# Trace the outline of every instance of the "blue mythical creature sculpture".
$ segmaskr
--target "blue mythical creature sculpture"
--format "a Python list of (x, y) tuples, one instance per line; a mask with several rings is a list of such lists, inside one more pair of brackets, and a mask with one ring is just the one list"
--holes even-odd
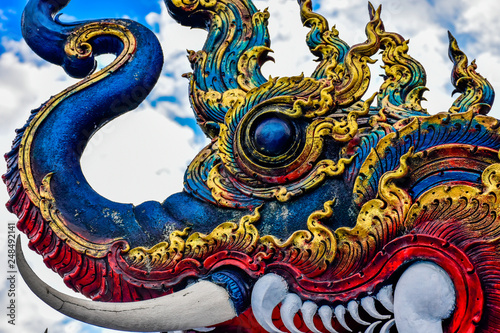
[[(93, 300), (81, 301), (55, 291), (38, 279), (25, 263), (19, 246), (19, 269), (31, 289), (51, 306), (68, 315), (92, 324), (127, 331), (166, 331), (214, 328), (214, 332), (493, 332), (500, 331), (500, 160), (500, 121), (488, 116), (495, 95), (491, 86), (475, 69), (450, 33), (449, 55), (454, 64), (451, 80), (459, 96), (448, 111), (431, 116), (421, 105), (427, 77), (422, 65), (408, 54), (408, 41), (397, 33), (385, 31), (380, 10), (370, 6), (365, 42), (350, 47), (319, 13), (312, 11), (312, 0), (298, 0), (302, 22), (310, 30), (305, 41), (319, 63), (311, 75), (265, 79), (260, 70), (271, 50), (267, 27), (268, 11), (259, 11), (250, 0), (164, 0), (171, 16), (182, 25), (209, 31), (203, 50), (187, 54), (193, 71), (188, 74), (191, 104), (197, 123), (212, 141), (193, 160), (186, 172), (184, 190), (159, 202), (146, 202), (137, 206), (109, 201), (91, 188), (81, 171), (80, 158), (91, 136), (111, 120), (137, 107), (155, 85), (163, 64), (162, 50), (153, 32), (133, 21), (121, 18), (61, 24), (56, 15), (70, 0), (29, 0), (23, 16), (23, 34), (30, 47), (45, 60), (63, 67), (68, 74), (82, 79), (33, 111), (24, 127), (18, 130), (10, 153), (5, 154), (9, 169), (3, 177), (11, 197), (6, 207), (19, 217), (18, 228), (28, 236), (30, 248), (42, 255), (47, 266), (59, 273), (69, 287)], [(380, 52), (386, 77), (379, 90), (366, 96), (370, 80), (369, 65)], [(106, 68), (95, 72), (95, 57), (108, 52), (117, 56)]]

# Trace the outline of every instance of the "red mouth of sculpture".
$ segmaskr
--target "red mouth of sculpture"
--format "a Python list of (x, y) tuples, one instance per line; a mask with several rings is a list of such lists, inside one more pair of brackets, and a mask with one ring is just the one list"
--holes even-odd
[[(291, 317), (284, 314), (291, 308), (286, 299), (275, 307), (272, 314), (272, 323), (277, 329), (286, 331), (288, 326), (283, 323), (293, 320), (293, 324), (299, 331), (308, 332), (312, 326), (322, 332), (335, 330), (337, 332), (388, 332), (395, 323), (393, 291), (402, 272), (410, 265), (420, 261), (433, 262), (443, 268), (453, 281), (456, 293), (456, 301), (452, 316), (443, 322), (444, 332), (473, 331), (483, 314), (483, 290), (476, 271), (467, 257), (461, 250), (441, 239), (426, 235), (408, 235), (391, 242), (373, 258), (372, 262), (363, 270), (349, 277), (339, 280), (321, 281), (308, 279), (291, 267), (277, 263), (267, 266), (266, 272), (272, 272), (285, 278), (292, 294), (298, 295), (298, 299), (308, 299), (303, 304), (300, 300)], [(252, 322), (256, 323), (252, 313), (249, 309), (239, 317), (222, 325), (226, 328), (235, 325), (243, 329), (247, 327), (251, 333)]]

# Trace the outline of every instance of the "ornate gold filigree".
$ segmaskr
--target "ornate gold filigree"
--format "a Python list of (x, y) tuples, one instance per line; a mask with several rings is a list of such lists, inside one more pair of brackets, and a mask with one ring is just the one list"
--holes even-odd
[[(352, 162), (353, 157), (348, 158), (342, 158), (337, 162), (330, 160), (323, 160), (317, 163), (307, 176), (299, 181), (288, 185), (280, 185), (269, 187), (256, 188), (237, 182), (232, 182), (231, 184), (240, 191), (248, 195), (252, 194), (254, 196), (258, 198), (267, 199), (276, 198), (279, 202), (284, 202), (288, 201), (292, 198), (300, 195), (318, 186), (328, 177), (332, 177), (342, 175), (347, 165)], [(215, 167), (209, 178), (214, 180), (219, 179), (222, 177)], [(211, 187), (209, 182), (209, 187), (216, 190), (225, 190), (222, 188)], [(223, 185), (223, 180), (218, 183)]]
[[(213, 198), (221, 205), (232, 207), (238, 204), (234, 200), (238, 192), (254, 198), (269, 199), (274, 198), (283, 202), (314, 188), (321, 184), (327, 176), (337, 176), (343, 173), (346, 164), (350, 163), (353, 157), (339, 159), (337, 162), (328, 159), (317, 161), (322, 152), (325, 138), (331, 138), (340, 142), (347, 142), (355, 136), (358, 130), (358, 117), (367, 115), (376, 93), (365, 101), (360, 109), (353, 109), (339, 121), (332, 117), (320, 118), (314, 120), (308, 125), (303, 137), (298, 137), (298, 141), (287, 153), (277, 157), (268, 157), (250, 148), (252, 133), (252, 121), (262, 114), (281, 114), (293, 121), (299, 121), (303, 111), (290, 109), (290, 96), (273, 97), (260, 104), (252, 101), (258, 93), (254, 90), (247, 95), (246, 102), (258, 104), (246, 113), (240, 110), (245, 106), (241, 103), (233, 104), (226, 115), (226, 123), (221, 125), (219, 141), (219, 156), (222, 163), (212, 167), (206, 184), (211, 190)], [(303, 85), (314, 86), (314, 81), (299, 78), (271, 80), (259, 89), (264, 93), (270, 89), (294, 89)], [(273, 167), (263, 165), (273, 163)], [(250, 155), (258, 157), (253, 159)], [(274, 175), (283, 175), (278, 177)]]
[(500, 163), (495, 163), (486, 168), (481, 175), (482, 186), (478, 187), (466, 185), (443, 185), (434, 187), (425, 193), (413, 204), (408, 213), (408, 217), (405, 222), (405, 228), (412, 230), (422, 224), (430, 223), (442, 225), (454, 224), (456, 230), (460, 229), (464, 239), (454, 239), (454, 241), (488, 240), (496, 242), (500, 234), (500, 215), (498, 211), (500, 207)]
[(191, 235), (186, 241), (186, 245), (185, 257), (196, 258), (204, 258), (208, 255), (216, 252), (220, 250), (233, 251), (238, 251), (249, 254), (255, 250), (259, 237), (259, 233), (254, 224), (260, 219), (260, 215), (259, 208), (256, 208), (253, 214), (242, 217), (238, 224), (231, 222), (225, 222), (213, 229), (211, 233), (207, 235), (197, 232)]
[[(223, 198), (232, 186), (243, 193), (254, 197), (266, 199), (275, 198), (282, 202), (313, 188), (322, 183), (326, 176), (337, 176), (343, 173), (346, 164), (352, 162), (352, 157), (339, 159), (339, 161), (325, 160), (316, 162), (323, 150), (324, 137), (332, 137), (339, 140), (343, 139), (346, 141), (353, 136), (357, 130), (357, 124), (355, 120), (361, 114), (366, 114), (373, 98), (368, 100), (363, 110), (359, 111), (352, 111), (345, 120), (339, 122), (332, 118), (321, 118), (314, 121), (308, 126), (304, 141), (304, 146), (293, 162), (285, 166), (289, 171), (283, 178), (282, 184), (273, 186), (268, 185), (278, 182), (272, 179), (272, 174), (268, 175), (258, 171), (260, 167), (248, 158), (244, 160), (247, 165), (233, 162), (234, 156), (224, 150), (225, 144), (221, 149), (220, 156), (224, 166), (224, 170), (237, 178), (229, 184), (227, 174), (222, 174), (221, 165), (213, 166), (208, 179), (207, 184), (215, 198)], [(244, 157), (244, 149), (239, 148), (240, 158)], [(221, 130), (221, 136), (225, 137), (226, 131), (224, 126)], [(305, 173), (301, 180), (296, 178)]]
[(362, 204), (365, 199), (366, 201), (365, 189), (370, 186), (369, 182), (377, 170), (372, 166), (379, 161), (379, 158), (384, 158), (384, 156), (378, 156), (378, 151), (382, 149), (379, 147), (385, 147), (389, 146), (400, 137), (406, 134), (417, 130), (419, 125), (418, 120), (415, 118), (406, 126), (398, 132), (393, 132), (388, 134), (383, 138), (382, 138), (377, 146), (377, 150), (372, 149), (360, 169), (359, 174), (355, 181), (353, 193), (354, 193), (354, 199), (357, 204)]
[(354, 109), (348, 113), (348, 115), (341, 120), (341, 121), (337, 123), (333, 132), (332, 137), (337, 141), (342, 142), (346, 142), (352, 139), (358, 132), (359, 125), (357, 121), (359, 117), (366, 116), (369, 112), (370, 106), (377, 95), (377, 93), (375, 93), (363, 103), (360, 110)]
[(182, 231), (178, 230), (173, 231), (169, 236), (169, 242), (161, 242), (148, 249), (144, 247), (137, 247), (129, 251), (125, 256), (132, 266), (150, 271), (153, 270), (167, 269), (175, 266), (183, 257), (185, 246), (185, 237), (187, 237), (189, 229), (187, 228)]
[(172, 269), (181, 260), (187, 258), (193, 258), (198, 260), (202, 260), (208, 256), (220, 250), (233, 251), (237, 251), (249, 254), (255, 250), (259, 237), (259, 232), (253, 224), (261, 218), (258, 207), (252, 215), (248, 215), (241, 218), (239, 223), (229, 222), (225, 222), (213, 229), (211, 233), (207, 235), (197, 232), (193, 233), (186, 239), (188, 233), (186, 228), (183, 232), (175, 231), (169, 236), (169, 242), (162, 242), (150, 248), (138, 247), (131, 250), (126, 254), (126, 259), (132, 266), (143, 269), (154, 270), (165, 270)]
[(196, 7), (203, 6), (201, 7), (208, 8), (213, 7), (217, 4), (217, 0), (171, 0), (171, 3), (178, 7), (183, 8), (187, 10), (192, 10), (199, 9)]
[(363, 205), (358, 215), (356, 225), (352, 228), (342, 227), (337, 229), (335, 233), (338, 240), (339, 255), (338, 260), (335, 264), (335, 275), (341, 276), (362, 268), (382, 247), (395, 237), (403, 232), (404, 228), (404, 221), (412, 203), (412, 199), (410, 195), (397, 184), (398, 180), (403, 179), (408, 173), (407, 159), (413, 154), (413, 147), (408, 152), (401, 157), (399, 167), (395, 170), (385, 173), (382, 177), (379, 185), (377, 198), (371, 199)]
[[(257, 72), (257, 70), (265, 61), (273, 59), (267, 55), (273, 50), (267, 46), (259, 45), (251, 48), (245, 51), (238, 60), (237, 71), (237, 81), (240, 89), (244, 90), (246, 92), (258, 87), (251, 79), (253, 73)], [(266, 8), (264, 11), (254, 13), (252, 17), (252, 22), (253, 26), (258, 26), (267, 27), (267, 24), (270, 14)]]
[[(328, 227), (322, 224), (321, 221), (332, 216), (334, 200), (326, 202), (323, 210), (312, 213), (307, 220), (307, 230), (298, 230), (283, 242), (271, 235), (260, 236), (254, 224), (261, 217), (257, 208), (253, 215), (243, 217), (238, 224), (231, 222), (224, 222), (218, 226), (209, 234), (194, 233), (185, 241), (177, 234), (171, 235), (171, 243), (162, 243), (150, 249), (137, 248), (130, 251), (127, 258), (134, 267), (148, 267), (152, 269), (170, 269), (174, 263), (171, 258), (177, 256), (178, 260), (189, 258), (201, 261), (219, 250), (236, 251), (251, 255), (255, 258), (266, 257), (271, 253), (281, 262), (293, 265), (309, 278), (323, 274), (332, 265), (339, 266), (338, 260), (343, 260), (343, 269), (352, 264), (363, 263), (377, 249), (403, 230), (405, 218), (412, 203), (410, 195), (397, 185), (397, 181), (405, 177), (409, 171), (406, 162), (413, 152), (412, 149), (401, 158), (399, 169), (384, 174), (378, 192), (378, 198), (370, 200), (362, 208), (354, 228), (339, 228), (334, 232)], [(177, 239), (175, 244), (172, 239)]]
[(248, 78), (251, 72), (255, 71), (255, 68), (259, 67), (264, 61), (263, 59), (268, 59), (267, 53), (272, 52), (272, 49), (268, 47), (262, 46), (256, 46), (246, 51), (242, 55), (238, 62), (238, 72), (237, 81), (240, 89), (246, 92), (250, 91), (252, 89), (257, 88), (251, 82)]
[[(376, 62), (370, 58), (380, 49), (380, 37), (377, 32), (383, 24), (380, 18), (381, 6), (377, 10), (372, 12), (373, 17), (366, 27), (367, 42), (356, 45), (351, 48), (346, 56), (345, 62), (342, 66), (342, 70), (337, 71), (341, 76), (341, 82), (335, 86), (335, 99), (340, 107), (346, 107), (360, 100), (368, 88), (370, 80), (370, 71), (367, 64)], [(338, 74), (334, 72), (334, 68), (327, 70), (332, 78)]]
[(375, 226), (377, 221), (382, 221), (389, 219), (392, 221), (403, 221), (406, 216), (412, 200), (409, 194), (397, 185), (397, 180), (404, 178), (408, 173), (407, 159), (413, 154), (413, 147), (408, 152), (401, 157), (398, 169), (386, 173), (382, 176), (378, 190), (378, 197), (369, 201), (363, 205), (359, 214), (355, 228), (339, 228), (337, 232), (341, 240), (348, 239), (354, 237), (357, 239), (367, 239), (371, 228)]
[[(347, 44), (338, 38), (339, 32), (333, 27), (330, 31), (328, 22), (324, 17), (312, 11), (312, 0), (302, 0), (301, 9), (301, 18), (303, 25), (311, 29), (307, 36), (307, 42), (312, 54), (318, 57), (319, 64), (312, 76), (316, 78), (326, 77), (328, 71), (334, 81), (340, 81), (340, 72), (341, 66), (337, 66), (342, 61), (349, 48)], [(332, 76), (333, 72), (336, 74)]]
[(284, 254), (283, 260), (288, 261), (302, 269), (304, 273), (317, 275), (323, 272), (334, 258), (336, 250), (336, 241), (333, 232), (327, 227), (321, 224), (321, 220), (330, 217), (333, 213), (332, 206), (334, 201), (325, 202), (324, 210), (315, 212), (310, 215), (307, 222), (308, 230), (297, 231), (283, 243), (273, 236), (265, 236), (261, 238), (254, 223), (261, 218), (258, 207), (252, 215), (244, 216), (238, 223), (230, 222), (225, 222), (213, 229), (211, 233), (207, 235), (197, 232), (184, 239), (186, 235), (186, 230), (182, 233), (173, 233), (170, 237), (170, 243), (162, 242), (149, 249), (142, 247), (134, 248), (127, 253), (127, 260), (133, 267), (151, 270), (164, 270), (173, 268), (179, 260), (187, 258), (202, 260), (220, 250), (241, 252), (249, 255), (252, 254), (256, 255), (263, 247)]
[(333, 232), (327, 227), (321, 224), (321, 220), (332, 216), (333, 212), (332, 207), (335, 201), (329, 201), (324, 204), (324, 210), (315, 212), (310, 215), (307, 221), (307, 226), (308, 230), (300, 230), (295, 232), (284, 242), (280, 242), (276, 237), (268, 235), (261, 238), (259, 242), (264, 247), (280, 253), (281, 261), (291, 264), (308, 277), (313, 277), (322, 274), (328, 267), (335, 257), (337, 249), (337, 241)]
[(490, 111), (494, 98), (494, 93), (493, 88), (489, 82), (476, 71), (477, 67), (474, 59), (469, 66), (467, 56), (461, 51), (455, 38), (449, 32), (449, 51), (450, 57), (454, 63), (452, 75), (452, 83), (456, 88), (454, 92), (460, 92), (462, 93), (455, 101), (449, 111), (450, 113), (465, 112), (474, 109), (476, 113), (486, 114)]

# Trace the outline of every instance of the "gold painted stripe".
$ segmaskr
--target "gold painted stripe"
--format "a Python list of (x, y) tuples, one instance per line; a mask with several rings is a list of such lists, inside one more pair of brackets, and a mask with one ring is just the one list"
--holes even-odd
[[(50, 183), (51, 173), (44, 178), (40, 190), (37, 186), (31, 165), (31, 151), (38, 129), (48, 116), (63, 100), (105, 78), (127, 63), (136, 50), (137, 45), (135, 37), (125, 26), (114, 23), (104, 22), (95, 22), (84, 26), (73, 32), (66, 43), (65, 50), (68, 55), (80, 58), (92, 56), (92, 50), (89, 40), (104, 35), (110, 35), (118, 37), (123, 42), (123, 49), (113, 62), (100, 71), (93, 74), (51, 98), (42, 108), (29, 124), (22, 138), (19, 150), (19, 159), (18, 163), (21, 180), (23, 187), (34, 205), (38, 207), (51, 228), (60, 239), (64, 240), (77, 251), (96, 257), (101, 257), (105, 256), (111, 245), (119, 239), (115, 239), (105, 244), (101, 244), (90, 242), (74, 233), (67, 227), (64, 220), (56, 208), (55, 201), (50, 192)], [(46, 186), (46, 190), (41, 189)], [(45, 190), (45, 194), (40, 193)]]

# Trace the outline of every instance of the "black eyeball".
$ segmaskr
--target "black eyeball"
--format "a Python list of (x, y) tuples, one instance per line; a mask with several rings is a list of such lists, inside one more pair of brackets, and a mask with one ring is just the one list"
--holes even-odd
[(234, 145), (227, 145), (228, 148), (222, 147), (221, 151), (229, 153), (234, 149), (234, 159), (227, 158), (227, 164), (237, 179), (248, 185), (259, 187), (258, 183), (276, 184), (289, 183), (300, 177), (311, 169), (313, 164), (307, 162), (318, 157), (310, 152), (313, 140), (307, 140), (307, 131), (309, 123), (306, 119), (299, 117), (291, 117), (290, 112), (292, 105), (274, 102), (256, 106), (238, 122), (233, 141), (230, 136), (220, 141), (224, 144), (234, 142)]
[(294, 143), (295, 132), (294, 127), (288, 120), (274, 116), (265, 116), (258, 120), (258, 121), (254, 126), (253, 134), (255, 147), (261, 154), (274, 157), (279, 156), (287, 152)]

